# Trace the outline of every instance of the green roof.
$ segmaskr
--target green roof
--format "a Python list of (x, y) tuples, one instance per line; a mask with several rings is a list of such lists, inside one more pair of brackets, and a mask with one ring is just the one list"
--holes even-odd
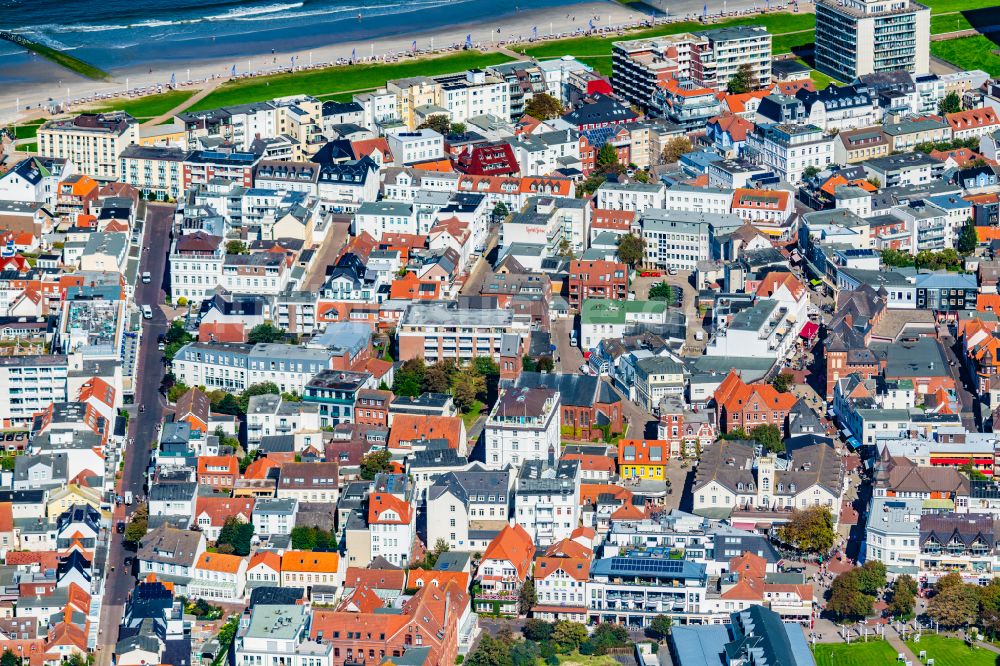
[(669, 306), (665, 301), (617, 301), (606, 299), (586, 299), (581, 309), (581, 324), (624, 324), (628, 315), (646, 313), (661, 314), (667, 310)]
[(921, 507), (924, 509), (943, 509), (954, 510), (955, 506), (954, 501), (949, 499), (945, 499), (925, 499)]

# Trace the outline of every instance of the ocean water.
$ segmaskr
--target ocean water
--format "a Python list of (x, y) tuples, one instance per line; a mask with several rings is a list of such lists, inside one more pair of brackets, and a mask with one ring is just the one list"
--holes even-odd
[[(494, 18), (498, 20), (522, 10), (572, 4), (583, 0), (99, 0), (93, 3), (68, 0), (0, 0), (0, 25), (51, 46), (73, 52), (78, 57), (109, 70), (142, 64), (189, 61), (205, 58), (268, 55), (271, 50), (283, 51), (312, 48), (328, 44), (431, 31), (437, 27)], [(5, 52), (9, 45), (0, 46)]]

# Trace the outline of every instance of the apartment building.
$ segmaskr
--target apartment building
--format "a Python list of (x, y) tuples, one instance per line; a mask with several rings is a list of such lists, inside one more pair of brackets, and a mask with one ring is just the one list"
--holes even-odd
[(442, 359), (451, 358), (463, 362), (470, 361), (478, 356), (487, 356), (499, 362), (502, 356), (511, 356), (514, 351), (522, 346), (529, 331), (528, 323), (515, 318), (513, 310), (462, 309), (456, 301), (427, 301), (409, 303), (398, 325), (398, 338), (400, 361), (423, 356), (429, 364)]
[(182, 176), (183, 190), (207, 184), (215, 179), (219, 179), (248, 188), (252, 187), (254, 172), (263, 155), (250, 152), (226, 152), (219, 150), (197, 150), (188, 154), (183, 163)]
[(420, 76), (387, 81), (386, 91), (396, 96), (395, 112), (406, 127), (412, 130), (431, 115), (447, 115), (452, 122), (464, 122), (475, 116), (491, 115), (505, 119), (510, 117), (510, 92), (507, 82), (494, 74), (475, 69), (464, 72), (433, 77)]
[(603, 339), (620, 339), (628, 330), (640, 331), (645, 327), (663, 326), (668, 322), (669, 312), (669, 304), (665, 301), (616, 301), (592, 298), (583, 302), (580, 315), (580, 348), (586, 351), (594, 349)]
[(603, 210), (628, 211), (640, 214), (649, 208), (664, 208), (666, 187), (662, 182), (652, 183), (622, 183), (606, 181), (597, 190), (597, 208)]
[(0, 394), (7, 397), (0, 402), (0, 421), (5, 429), (30, 427), (35, 415), (43, 411), (53, 403), (64, 402), (68, 399), (67, 388), (69, 369), (69, 358), (64, 355), (28, 355), (24, 356), (0, 356)]
[(119, 180), (136, 188), (147, 199), (154, 198), (158, 200), (179, 199), (183, 191), (183, 165), (188, 153), (182, 149), (174, 147), (144, 146), (134, 144), (125, 147), (119, 157)]
[(783, 180), (792, 183), (799, 183), (806, 168), (811, 167), (822, 169), (833, 162), (834, 156), (834, 137), (824, 134), (823, 130), (814, 125), (796, 124), (758, 124), (747, 137), (747, 155), (750, 160), (771, 170)]
[(560, 396), (558, 391), (548, 388), (508, 388), (502, 390), (485, 426), (485, 444), (486, 466), (491, 469), (501, 469), (510, 464), (518, 467), (527, 460), (555, 461), (560, 456)]
[(192, 342), (180, 349), (173, 360), (173, 371), (178, 381), (190, 386), (204, 386), (212, 389), (219, 388), (232, 392), (242, 392), (250, 385), (274, 381), (282, 392), (303, 394), (307, 383), (320, 372), (331, 367), (331, 357), (328, 351), (278, 344), (261, 343), (256, 345), (234, 343)]
[(452, 551), (473, 552), (484, 552), (488, 546), (508, 524), (512, 495), (513, 475), (510, 470), (487, 471), (476, 466), (466, 471), (451, 471), (442, 475), (427, 489), (426, 502), (428, 515), (440, 517), (427, 523), (427, 541), (434, 544), (443, 539)]
[(177, 236), (172, 244), (168, 262), (170, 273), (171, 294), (174, 301), (182, 297), (197, 303), (211, 296), (222, 280), (222, 268), (225, 257), (223, 238), (200, 231)]
[(293, 435), (300, 432), (320, 430), (319, 406), (314, 403), (285, 401), (280, 395), (272, 394), (251, 396), (247, 410), (247, 444), (252, 449), (256, 447), (263, 437), (287, 435)]
[(120, 179), (119, 156), (127, 146), (138, 143), (138, 123), (131, 115), (120, 111), (100, 114), (82, 114), (70, 119), (47, 121), (40, 126), (37, 133), (39, 156), (66, 159), (74, 164), (78, 172), (107, 182)]
[(629, 271), (627, 265), (621, 262), (604, 260), (574, 260), (570, 262), (568, 284), (569, 294), (568, 299), (571, 308), (579, 308), (584, 300), (592, 298), (627, 301), (629, 284), (628, 275)]
[(656, 89), (669, 79), (690, 80), (697, 86), (719, 90), (724, 90), (741, 65), (750, 65), (757, 84), (761, 87), (769, 86), (771, 79), (771, 36), (765, 28), (757, 26), (733, 27), (645, 39), (613, 43), (612, 78), (616, 92), (628, 101), (648, 110)]
[[(644, 241), (645, 251), (644, 266), (662, 269), (675, 268), (679, 270), (694, 271), (697, 267), (698, 262), (713, 258), (712, 245), (715, 237), (737, 229), (745, 223), (736, 215), (679, 210), (649, 209), (640, 218), (638, 230)], [(731, 205), (732, 197), (731, 192), (727, 201)]]
[(547, 546), (562, 540), (570, 538), (579, 525), (581, 509), (580, 501), (581, 475), (580, 460), (569, 460), (547, 463), (541, 460), (528, 460), (521, 467), (516, 480), (516, 491), (514, 505), (514, 519), (528, 534), (536, 544)]
[(839, 80), (851, 81), (860, 76), (875, 73), (904, 70), (913, 74), (929, 72), (930, 12), (929, 8), (911, 0), (818, 0), (816, 4), (815, 56), (817, 69)]

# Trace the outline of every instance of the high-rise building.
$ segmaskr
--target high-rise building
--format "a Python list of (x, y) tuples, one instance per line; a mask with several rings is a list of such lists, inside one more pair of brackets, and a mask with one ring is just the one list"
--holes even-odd
[(929, 71), (930, 8), (910, 0), (816, 0), (815, 62), (817, 70), (845, 81), (850, 81), (859, 76), (879, 72), (902, 70), (917, 74)]

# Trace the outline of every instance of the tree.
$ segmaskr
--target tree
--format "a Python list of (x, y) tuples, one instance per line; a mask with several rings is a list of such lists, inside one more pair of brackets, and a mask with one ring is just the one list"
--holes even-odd
[(316, 526), (297, 526), (292, 529), (291, 536), (292, 547), (297, 550), (310, 551), (329, 552), (337, 549), (337, 543), (336, 536), (331, 532)]
[(803, 171), (803, 179), (810, 179), (815, 177), (821, 172), (820, 168), (814, 165), (808, 165)]
[(785, 448), (784, 442), (782, 441), (781, 430), (777, 425), (771, 424), (762, 424), (754, 427), (749, 434), (752, 439), (756, 441), (767, 451), (773, 453), (779, 453), (784, 452)]
[(670, 616), (664, 615), (657, 615), (651, 622), (649, 626), (646, 630), (646, 634), (650, 637), (660, 641), (666, 640), (670, 633), (672, 624), (672, 620)]
[(484, 356), (477, 356), (472, 361), (471, 366), (478, 374), (484, 377), (485, 383), (485, 390), (478, 397), (479, 400), (487, 404), (492, 404), (496, 401), (500, 377), (500, 370), (499, 366), (492, 358)]
[(788, 393), (794, 383), (794, 375), (787, 373), (779, 373), (771, 382), (772, 387), (780, 393)]
[(21, 662), (21, 659), (8, 649), (5, 649), (0, 657), (0, 666), (20, 666)]
[(237, 240), (231, 240), (226, 245), (226, 254), (233, 255), (248, 254), (248, 250), (247, 246), (243, 241)]
[(641, 263), (644, 258), (644, 242), (642, 238), (630, 233), (621, 236), (618, 240), (617, 255), (619, 260), (633, 268), (637, 265)]
[(958, 252), (963, 255), (969, 255), (975, 252), (978, 242), (978, 237), (973, 219), (969, 218), (966, 222), (961, 231), (958, 239), (957, 248)]
[(692, 151), (692, 144), (690, 140), (687, 136), (678, 136), (669, 140), (665, 146), (662, 153), (663, 161), (668, 164), (677, 162), (682, 156)]
[(560, 101), (554, 97), (546, 93), (540, 93), (534, 95), (525, 106), (525, 114), (529, 115), (539, 120), (547, 120), (558, 117), (563, 115), (564, 110)]
[(857, 570), (851, 570), (837, 576), (832, 583), (827, 608), (830, 612), (842, 619), (861, 619), (871, 614), (874, 601), (874, 597), (865, 594), (861, 591), (858, 579)]
[(232, 549), (233, 553), (240, 556), (244, 556), (249, 555), (251, 548), (251, 543), (254, 533), (254, 528), (252, 523), (247, 523), (240, 520), (235, 516), (231, 516), (226, 519), (217, 539), (217, 548), (228, 544)]
[(367, 480), (374, 480), (376, 475), (380, 473), (387, 473), (392, 470), (391, 463), (391, 452), (386, 449), (381, 449), (368, 453), (362, 457), (360, 465), (362, 479)]
[(268, 322), (265, 322), (252, 328), (247, 337), (248, 344), (269, 343), (278, 343), (285, 340), (285, 335), (284, 331)]
[(979, 608), (978, 592), (975, 586), (960, 583), (946, 587), (933, 596), (927, 606), (927, 614), (941, 625), (950, 628), (963, 627), (974, 623), (977, 617)]
[(526, 616), (537, 603), (537, 595), (532, 577), (527, 577), (521, 588), (519, 595), (518, 602), (519, 613)]
[(883, 249), (880, 253), (882, 264), (891, 267), (909, 267), (914, 265), (914, 257), (907, 252), (893, 249)]
[(469, 654), (464, 663), (467, 666), (513, 666), (513, 663), (508, 646), (501, 641), (495, 639), (486, 632), (483, 632), (479, 643), (475, 650)]
[(859, 587), (863, 593), (874, 596), (885, 586), (887, 571), (885, 566), (881, 561), (875, 560), (869, 560), (858, 571), (858, 579)]
[(508, 206), (502, 201), (497, 203), (494, 207), (492, 212), (492, 216), (494, 221), (499, 221), (505, 219), (510, 213)]
[(867, 179), (867, 182), (876, 188), (881, 188), (881, 181), (878, 177), (872, 176)]
[(637, 182), (646, 184), (650, 182), (650, 176), (648, 171), (642, 170), (637, 170), (632, 177)]
[(510, 652), (513, 663), (513, 666), (535, 666), (541, 655), (540, 647), (537, 642), (529, 641), (519, 641), (512, 646)]
[(598, 625), (590, 637), (589, 642), (592, 643), (595, 649), (595, 653), (599, 655), (606, 654), (610, 648), (619, 647), (625, 647), (631, 644), (628, 630), (620, 624), (604, 622)]
[(553, 624), (537, 618), (532, 618), (525, 621), (521, 631), (523, 636), (529, 641), (542, 642), (549, 640), (552, 635), (554, 627)]
[(430, 129), (446, 136), (450, 133), (450, 122), (447, 116), (442, 114), (436, 114), (427, 118), (425, 122), (418, 126), (417, 129)]
[(527, 354), (522, 357), (522, 371), (527, 372), (535, 372), (537, 368), (537, 365), (533, 357)]
[(972, 480), (983, 481), (990, 479), (980, 471), (974, 468), (971, 462), (966, 462), (959, 467), (959, 471), (967, 475)]
[(565, 237), (561, 239), (557, 249), (557, 256), (565, 257), (570, 259), (574, 259), (574, 254), (572, 248), (572, 246), (569, 239)]
[(757, 81), (752, 68), (749, 62), (739, 65), (737, 72), (730, 78), (727, 89), (730, 94), (740, 94), (749, 92), (753, 90), (757, 87)]
[(401, 396), (416, 397), (421, 394), (426, 372), (426, 367), (423, 359), (419, 357), (405, 361), (395, 374), (393, 388), (393, 392), (397, 395)]
[(891, 599), (888, 605), (889, 612), (895, 617), (906, 620), (912, 617), (915, 601), (915, 596), (917, 589), (917, 585), (913, 578), (908, 575), (904, 574), (893, 581)]
[(422, 388), (424, 392), (445, 393), (449, 390), (452, 379), (457, 369), (454, 359), (446, 359), (426, 367)]
[(555, 369), (555, 364), (553, 358), (548, 355), (538, 357), (536, 365), (537, 371), (541, 372), (552, 373)]
[(277, 384), (273, 382), (263, 382), (248, 386), (239, 396), (238, 403), (241, 414), (246, 414), (248, 407), (250, 398), (259, 395), (267, 395), (269, 394), (280, 395), (281, 391)]
[(940, 115), (959, 112), (962, 110), (962, 104), (961, 99), (956, 92), (950, 92), (939, 102), (938, 111)]
[(145, 505), (140, 505), (133, 513), (125, 529), (123, 536), (123, 541), (131, 545), (137, 545), (146, 534), (148, 530), (148, 511)]
[(473, 406), (480, 395), (486, 392), (487, 388), (486, 383), (486, 379), (482, 376), (473, 372), (463, 371), (454, 376), (452, 387), (455, 406), (464, 412), (468, 412)]
[(787, 523), (778, 529), (777, 536), (780, 541), (800, 551), (815, 553), (825, 553), (829, 551), (835, 540), (832, 517), (829, 508), (825, 506), (812, 506), (801, 510), (797, 509), (793, 511)]
[(599, 170), (605, 171), (619, 165), (619, 158), (617, 150), (614, 145), (609, 142), (605, 142), (598, 151), (596, 158), (596, 165)]
[(672, 304), (674, 299), (673, 288), (671, 285), (664, 281), (650, 287), (648, 298), (650, 300), (662, 300)]
[(189, 387), (182, 383), (175, 383), (167, 390), (167, 398), (169, 402), (176, 403), (178, 399), (188, 392)]
[(555, 626), (553, 631), (552, 638), (564, 653), (574, 652), (587, 638), (588, 634), (586, 627), (579, 623), (567, 621), (559, 621)]
[(463, 135), (467, 132), (467, 127), (465, 123), (452, 123), (450, 128), (451, 134), (458, 135)]

